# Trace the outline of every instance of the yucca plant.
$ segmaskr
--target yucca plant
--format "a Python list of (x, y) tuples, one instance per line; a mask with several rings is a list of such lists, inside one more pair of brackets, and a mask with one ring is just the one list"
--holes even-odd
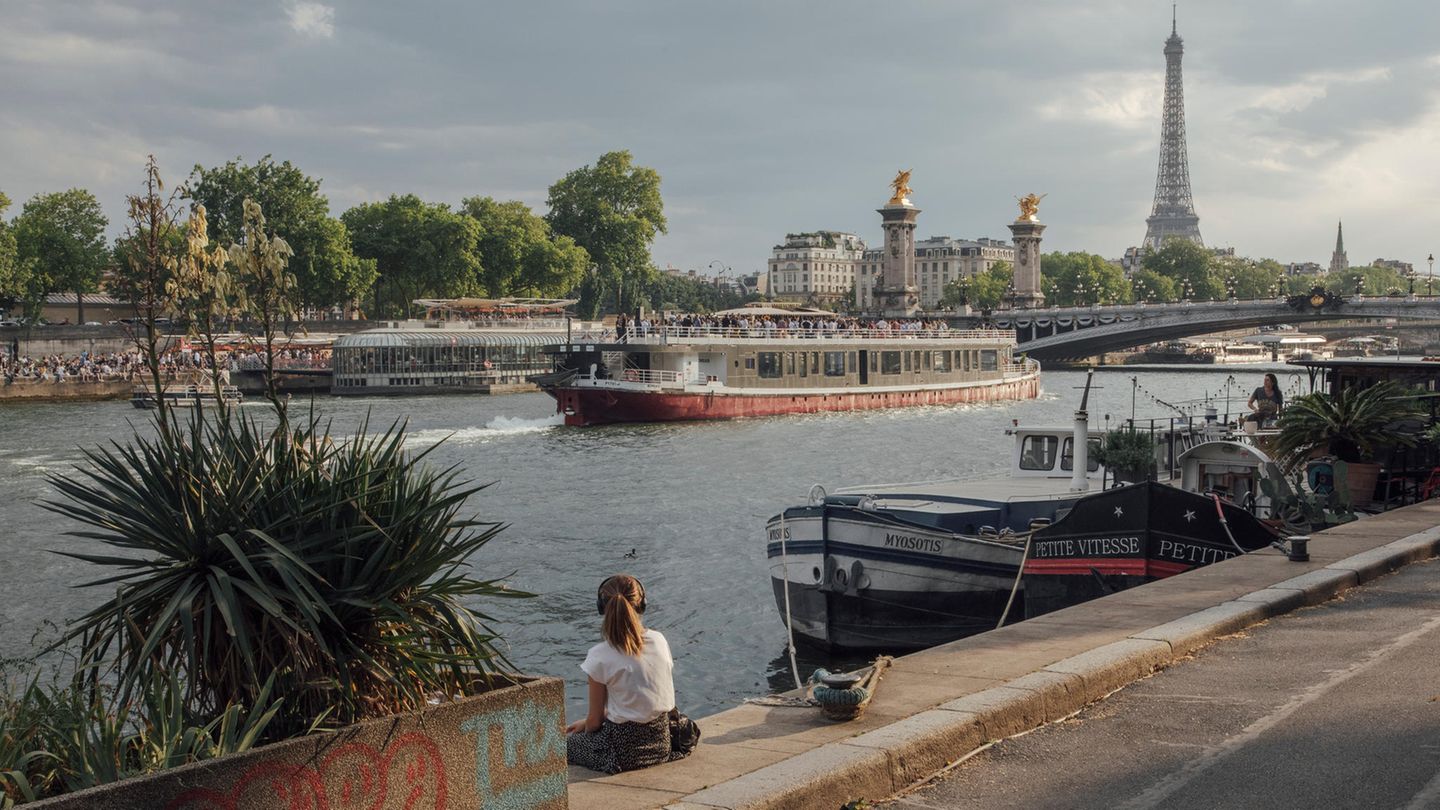
[(187, 707), (195, 716), (212, 717), (230, 705), (258, 705), (270, 678), (286, 702), (266, 732), (269, 739), (302, 732), (320, 720), (330, 726), (415, 708), (435, 693), (455, 696), (508, 667), (476, 599), (529, 596), (495, 580), (471, 576), (469, 558), (500, 531), (501, 526), (459, 516), (467, 498), (482, 488), (458, 481), (455, 469), (432, 469), (424, 452), (405, 452), (403, 425), (337, 442), (313, 414), (297, 427), (267, 427), (248, 415), (209, 418), (195, 412), (183, 429), (133, 436), (129, 444), (90, 451), (78, 477), (51, 479), (61, 496), (44, 506), (89, 527), (71, 533), (109, 546), (107, 553), (60, 551), (109, 571), (88, 586), (117, 586), (114, 596), (73, 623), (60, 643), (79, 642), (91, 685), (113, 681), (123, 700), (157, 673), (175, 673), (188, 691)]
[(1273, 456), (1291, 466), (1319, 448), (1351, 464), (1374, 461), (1379, 448), (1386, 446), (1414, 446), (1416, 437), (1390, 429), (1394, 424), (1423, 416), (1406, 389), (1392, 382), (1383, 382), (1364, 389), (1354, 387), (1342, 389), (1338, 396), (1318, 392), (1297, 397), (1289, 403), (1279, 419), (1279, 433), (1270, 446)]

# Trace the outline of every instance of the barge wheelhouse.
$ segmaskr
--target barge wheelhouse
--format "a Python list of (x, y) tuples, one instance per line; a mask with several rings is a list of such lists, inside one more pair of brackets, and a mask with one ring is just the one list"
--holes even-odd
[(568, 425), (734, 418), (1033, 398), (1039, 394), (1039, 366), (1035, 361), (1014, 357), (1015, 339), (1011, 330), (897, 330), (817, 328), (802, 330), (664, 325), (610, 342), (570, 342), (548, 348), (556, 357), (555, 372), (536, 380), (555, 400)]

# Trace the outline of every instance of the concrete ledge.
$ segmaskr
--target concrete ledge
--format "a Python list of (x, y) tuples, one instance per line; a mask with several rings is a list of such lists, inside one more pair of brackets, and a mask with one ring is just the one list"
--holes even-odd
[(1097, 699), (1129, 683), (1149, 675), (1157, 668), (1170, 661), (1173, 656), (1170, 645), (1163, 641), (1132, 638), (1103, 646), (1057, 662), (1044, 668), (1047, 672), (1077, 675), (1083, 680), (1083, 695), (1086, 702)]
[(1341, 561), (1326, 566), (1326, 570), (1347, 571), (1356, 573), (1358, 582), (1362, 583), (1391, 572), (1409, 563), (1429, 556), (1423, 546), (1413, 549), (1395, 549), (1387, 545), (1351, 556)]
[[(1174, 658), (1184, 656), (1222, 636), (1230, 634), (1274, 615), (1269, 608), (1272, 601), (1246, 601), (1236, 600), (1221, 604), (1135, 634), (1134, 639), (1163, 642), (1167, 644)], [(1286, 590), (1281, 593), (1291, 594), (1296, 607), (1300, 606), (1302, 597), (1296, 590)]]
[(934, 773), (987, 741), (986, 732), (979, 717), (968, 712), (949, 710), (930, 710), (842, 742), (842, 745), (876, 749), (889, 752), (894, 774), (902, 786)]
[(855, 798), (887, 796), (909, 782), (897, 779), (888, 750), (832, 743), (684, 797), (683, 801), (699, 806), (732, 810), (788, 810), (792, 808), (837, 807)]
[(1068, 673), (1045, 671), (1040, 671), (1011, 681), (1005, 685), (1010, 688), (1034, 692), (1044, 704), (1044, 722), (1051, 722), (1069, 715), (1085, 705), (1084, 680), (1080, 676)]
[(987, 740), (1001, 739), (1042, 724), (1044, 720), (1044, 703), (1031, 691), (1003, 686), (989, 689), (941, 704), (938, 708), (943, 711), (963, 713), (978, 718)]
[(1289, 589), (1266, 588), (1235, 598), (1235, 602), (1254, 602), (1264, 606), (1269, 616), (1280, 615), (1305, 606), (1305, 598), (1303, 592)]
[(1306, 605), (1314, 605), (1322, 603), (1359, 584), (1360, 580), (1355, 572), (1346, 570), (1320, 569), (1276, 583), (1272, 588), (1295, 590), (1303, 594)]

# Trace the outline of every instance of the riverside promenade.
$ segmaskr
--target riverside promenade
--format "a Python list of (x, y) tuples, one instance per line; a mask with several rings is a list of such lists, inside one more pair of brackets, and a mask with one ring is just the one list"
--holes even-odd
[(1185, 658), (1219, 638), (1305, 606), (1321, 604), (1357, 586), (1406, 565), (1433, 557), (1440, 548), (1440, 500), (1433, 500), (1341, 526), (1312, 536), (1309, 562), (1296, 564), (1275, 550), (1260, 551), (1011, 626), (896, 659), (863, 718), (847, 723), (826, 723), (815, 709), (745, 705), (701, 719), (702, 743), (690, 759), (608, 777), (572, 767), (569, 792), (571, 808), (675, 808), (679, 810), (762, 808), (835, 808), (854, 800), (880, 801), (930, 777), (986, 745), (1067, 717), (1121, 688)]

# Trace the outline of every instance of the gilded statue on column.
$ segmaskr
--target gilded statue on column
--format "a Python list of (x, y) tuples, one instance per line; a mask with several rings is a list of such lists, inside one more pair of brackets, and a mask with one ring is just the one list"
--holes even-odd
[(908, 196), (912, 190), (908, 183), (911, 176), (911, 170), (902, 170), (897, 173), (897, 175), (890, 185), (894, 191), (892, 196), (889, 201), (889, 204), (909, 204)]
[(1040, 201), (1049, 194), (1037, 195), (1033, 193), (1029, 193), (1023, 197), (1016, 198), (1019, 204), (1020, 210), (1020, 215), (1016, 221), (1037, 221), (1038, 210)]

